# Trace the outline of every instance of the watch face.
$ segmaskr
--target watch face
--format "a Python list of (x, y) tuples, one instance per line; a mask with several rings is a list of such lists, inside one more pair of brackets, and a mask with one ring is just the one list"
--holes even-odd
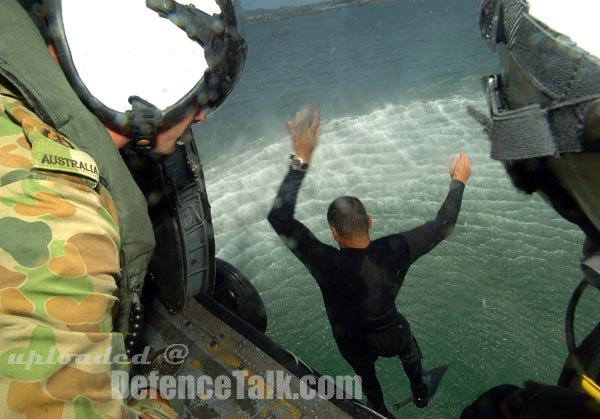
[(306, 171), (308, 167), (308, 164), (304, 163), (302, 159), (294, 157), (292, 160), (291, 167), (293, 170)]

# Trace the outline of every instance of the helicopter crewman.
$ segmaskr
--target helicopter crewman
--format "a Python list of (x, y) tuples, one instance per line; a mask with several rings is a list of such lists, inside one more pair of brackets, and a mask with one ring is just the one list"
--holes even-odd
[[(228, 95), (239, 75), (238, 69), (228, 74), (229, 79), (211, 99), (196, 92), (166, 113), (139, 98), (132, 99), (133, 109), (128, 116), (108, 111), (76, 80), (57, 4), (53, 1), (6, 0), (2, 4), (0, 23), (0, 398), (2, 417), (132, 417), (174, 418), (178, 415), (154, 389), (147, 389), (147, 397), (125, 403), (122, 392), (111, 379), (111, 372), (127, 367), (127, 363), (81, 361), (125, 355), (129, 320), (139, 313), (139, 297), (154, 245), (153, 229), (147, 211), (146, 200), (134, 181), (118, 150), (135, 146), (159, 156), (172, 152), (176, 142), (193, 123), (203, 121), (207, 109), (213, 109)], [(245, 50), (229, 56), (244, 56)]]

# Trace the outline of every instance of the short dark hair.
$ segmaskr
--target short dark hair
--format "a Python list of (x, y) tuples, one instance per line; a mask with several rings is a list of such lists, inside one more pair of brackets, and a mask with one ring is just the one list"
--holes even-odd
[(368, 234), (368, 216), (364, 206), (358, 198), (350, 196), (344, 196), (336, 199), (330, 204), (327, 214), (327, 219), (330, 226), (336, 229), (339, 234), (344, 237), (351, 237), (360, 234)]

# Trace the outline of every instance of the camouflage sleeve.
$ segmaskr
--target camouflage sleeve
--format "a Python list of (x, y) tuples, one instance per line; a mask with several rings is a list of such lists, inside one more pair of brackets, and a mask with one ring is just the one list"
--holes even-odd
[(90, 156), (74, 147), (67, 139), (44, 123), (15, 99), (6, 95), (0, 95), (0, 407), (4, 418), (64, 418), (177, 417), (170, 408), (149, 404), (144, 412), (140, 407), (128, 407), (113, 386), (113, 370), (127, 368), (122, 334), (113, 333), (113, 318), (118, 302), (116, 295), (119, 276), (119, 232), (116, 212), (109, 194), (100, 183), (97, 166)]

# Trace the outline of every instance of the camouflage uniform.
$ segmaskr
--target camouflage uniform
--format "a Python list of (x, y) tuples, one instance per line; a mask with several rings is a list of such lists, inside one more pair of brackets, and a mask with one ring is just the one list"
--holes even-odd
[[(0, 417), (19, 418), (68, 418), (169, 417), (176, 416), (172, 410), (160, 402), (149, 400), (138, 403), (135, 408), (127, 407), (121, 399), (114, 397), (111, 381), (111, 369), (127, 367), (110, 363), (114, 355), (124, 353), (123, 335), (113, 332), (113, 317), (118, 305), (116, 282), (120, 274), (119, 256), (120, 240), (117, 214), (111, 197), (99, 181), (98, 166), (90, 156), (77, 148), (65, 137), (44, 123), (13, 95), (0, 85), (0, 400), (5, 401), (0, 409)], [(88, 354), (90, 358), (66, 359), (68, 355)]]

